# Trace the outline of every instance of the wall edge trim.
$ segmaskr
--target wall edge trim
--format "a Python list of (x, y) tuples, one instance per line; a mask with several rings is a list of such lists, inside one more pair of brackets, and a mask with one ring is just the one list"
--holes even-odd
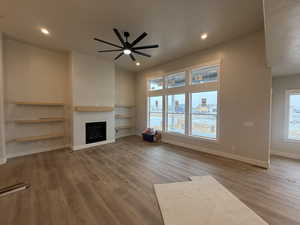
[(167, 143), (183, 147), (188, 148), (193, 150), (210, 154), (218, 156), (235, 160), (239, 161), (253, 165), (267, 169), (270, 167), (270, 163), (271, 162), (267, 161), (258, 160), (242, 156), (234, 154), (228, 153), (223, 152), (215, 150), (210, 148), (200, 147), (192, 144), (188, 144), (171, 140), (165, 139), (165, 137), (162, 141), (166, 143)]
[(72, 146), (72, 150), (75, 151), (86, 149), (93, 147), (99, 146), (111, 143), (114, 143), (115, 141), (115, 139), (110, 139), (112, 140), (108, 140), (95, 143), (82, 145), (74, 146)]
[(300, 154), (294, 153), (283, 151), (282, 150), (278, 151), (271, 150), (271, 155), (281, 156), (286, 158), (295, 159), (299, 159), (300, 161)]

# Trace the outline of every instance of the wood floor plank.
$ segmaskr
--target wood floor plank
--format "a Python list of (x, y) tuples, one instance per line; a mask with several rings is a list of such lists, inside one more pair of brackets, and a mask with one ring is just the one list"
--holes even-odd
[(0, 186), (2, 187), (21, 182), (28, 183), (32, 186), (29, 189), (0, 198), (0, 213), (0, 225), (7, 225), (100, 225), (163, 225), (160, 210), (153, 189), (153, 184), (186, 181), (192, 176), (212, 175), (222, 184), (271, 225), (300, 225), (300, 161), (277, 157), (271, 157), (271, 168), (267, 170), (236, 161), (198, 152), (169, 144), (143, 142), (135, 136), (120, 139), (115, 143), (81, 151), (71, 152), (67, 150), (54, 151), (17, 158), (9, 160), (7, 164), (0, 166)]

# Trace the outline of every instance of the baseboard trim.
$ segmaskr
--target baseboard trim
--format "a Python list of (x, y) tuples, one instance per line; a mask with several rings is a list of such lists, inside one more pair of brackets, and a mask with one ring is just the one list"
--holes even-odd
[(293, 153), (280, 151), (271, 151), (271, 155), (281, 156), (287, 158), (300, 160), (300, 154)]
[(68, 148), (70, 148), (70, 145), (60, 145), (62, 146), (53, 147), (55, 148), (40, 149), (35, 151), (29, 152), (24, 152), (12, 153), (8, 153), (8, 159), (18, 157), (29, 155), (41, 153), (46, 152), (57, 150)]
[(115, 141), (115, 139), (111, 139), (113, 140), (109, 140), (95, 143), (82, 145), (77, 146), (73, 146), (72, 149), (74, 151), (76, 151), (85, 149), (93, 147), (100, 146), (105, 144), (114, 143)]
[(0, 165), (4, 164), (8, 161), (7, 160), (6, 158), (0, 158)]
[(241, 156), (235, 154), (222, 152), (214, 150), (214, 149), (196, 146), (197, 145), (188, 144), (171, 140), (170, 140), (163, 138), (162, 140), (163, 142), (179, 146), (206, 153), (218, 156), (235, 160), (239, 161), (253, 165), (267, 169), (269, 168), (270, 164), (270, 162), (253, 159), (247, 157)]

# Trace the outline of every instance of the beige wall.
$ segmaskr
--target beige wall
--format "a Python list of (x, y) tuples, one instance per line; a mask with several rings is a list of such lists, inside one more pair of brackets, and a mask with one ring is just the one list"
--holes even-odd
[[(135, 105), (135, 98), (136, 94), (135, 89), (136, 85), (135, 84), (135, 73), (128, 71), (125, 70), (119, 67), (116, 67), (116, 87), (115, 85), (116, 100), (115, 98), (116, 105), (120, 105), (133, 106)], [(125, 136), (134, 135), (135, 133), (135, 108), (133, 107), (129, 108), (123, 107), (116, 107), (115, 109), (115, 113), (118, 114), (124, 114), (128, 115), (128, 114), (132, 116), (131, 118), (117, 118), (116, 121), (116, 126), (130, 125), (134, 126), (130, 129), (121, 129), (117, 130), (116, 134), (116, 138), (125, 137)]]
[(5, 133), (4, 127), (5, 123), (4, 118), (4, 100), (3, 96), (4, 94), (4, 90), (3, 67), (3, 37), (1, 32), (0, 35), (0, 164), (4, 163), (6, 160), (6, 156), (5, 151), (6, 153), (5, 147), (6, 149), (5, 142), (5, 136), (4, 131)]
[[(197, 139), (193, 139), (163, 134), (164, 139), (170, 142), (184, 145), (199, 150), (206, 151), (265, 166), (269, 163), (269, 131), (270, 109), (271, 79), (271, 74), (266, 65), (264, 35), (261, 31), (243, 38), (232, 41), (173, 61), (142, 72), (137, 75), (136, 91), (137, 117), (137, 130), (139, 134), (147, 125), (146, 110), (146, 85), (147, 77), (157, 74), (161, 74), (210, 61), (222, 59), (221, 69), (220, 92), (220, 136), (218, 143)], [(254, 125), (249, 128), (245, 122), (253, 122)]]
[(128, 71), (125, 70), (119, 67), (116, 67), (116, 91), (115, 98), (116, 96), (115, 103), (118, 105), (135, 105), (135, 73)]
[(285, 98), (286, 90), (300, 89), (300, 75), (295, 75), (291, 76), (287, 76), (277, 77), (273, 78), (272, 97), (272, 133), (271, 150), (273, 154), (277, 154), (294, 158), (300, 158), (300, 143), (287, 142), (285, 139), (285, 114), (286, 100)]
[[(75, 106), (114, 106), (115, 102), (115, 67), (114, 63), (103, 59), (101, 57), (72, 52), (71, 57), (71, 73), (72, 105)], [(92, 122), (107, 121), (107, 142), (113, 142), (115, 138), (115, 127), (114, 112), (73, 112), (73, 143), (72, 145), (74, 150), (76, 150), (87, 147), (85, 143), (85, 122)]]
[(66, 102), (67, 91), (68, 65), (68, 53), (49, 50), (13, 40), (5, 39), (4, 50), (5, 82), (5, 97), (6, 129), (5, 129), (7, 144), (7, 157), (11, 157), (39, 152), (46, 151), (51, 149), (64, 147), (68, 144), (65, 139), (56, 139), (43, 141), (23, 143), (17, 143), (12, 140), (18, 137), (44, 135), (44, 134), (65, 132), (65, 127), (63, 123), (17, 125), (13, 121), (17, 119), (37, 119), (47, 117), (62, 117), (65, 115), (63, 107), (42, 107), (18, 106), (12, 103), (12, 101), (26, 101), (49, 102)]
[(12, 40), (7, 39), (5, 42), (5, 66), (6, 84), (5, 82), (6, 96), (7, 100), (12, 101), (35, 101), (58, 102), (65, 102), (65, 89), (67, 80), (68, 66), (68, 55), (65, 53), (53, 51), (37, 47)]

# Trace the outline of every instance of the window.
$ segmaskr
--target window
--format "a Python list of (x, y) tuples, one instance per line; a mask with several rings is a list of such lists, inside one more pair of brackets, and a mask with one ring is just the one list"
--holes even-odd
[(293, 140), (300, 141), (300, 90), (296, 90), (294, 91), (289, 91), (287, 92), (288, 102), (288, 138), (289, 140)]
[(218, 70), (219, 66), (212, 66), (210, 67), (198, 68), (191, 71), (191, 83), (192, 85), (197, 84), (201, 84), (209, 82), (216, 82), (218, 79)]
[(178, 73), (170, 75), (167, 76), (167, 88), (169, 88), (180, 87), (185, 86), (185, 72), (181, 72), (179, 73)]
[(149, 80), (149, 90), (153, 91), (158, 90), (164, 89), (163, 88), (163, 79), (161, 76), (160, 78), (156, 78), (151, 80)]
[(167, 122), (167, 130), (171, 132), (182, 133), (180, 134), (185, 134), (185, 94), (178, 94), (174, 95), (168, 95), (168, 108), (167, 113), (168, 111)]
[(148, 108), (149, 112), (148, 119), (148, 123), (149, 127), (154, 129), (157, 130), (162, 130), (163, 118), (163, 97), (161, 96), (151, 96), (153, 97), (149, 97), (149, 101)]
[[(211, 66), (197, 67), (184, 69), (174, 73), (165, 75), (161, 77), (152, 79), (148, 81), (150, 91), (148, 92), (148, 127), (165, 132), (169, 132), (171, 135), (175, 133), (196, 138), (208, 139), (213, 141), (218, 139), (219, 122), (218, 119), (218, 98), (219, 66), (212, 62)], [(298, 125), (299, 127), (300, 116), (298, 113)], [(298, 140), (300, 140), (300, 135), (298, 131)], [(298, 111), (300, 114), (300, 106)], [(154, 91), (159, 90), (159, 92)], [(295, 137), (295, 132), (293, 134)]]
[(190, 121), (191, 120), (190, 132), (191, 136), (197, 136), (212, 139), (216, 139), (217, 135), (217, 91), (210, 91), (206, 92), (192, 93), (191, 96), (191, 107), (190, 111), (191, 115)]

